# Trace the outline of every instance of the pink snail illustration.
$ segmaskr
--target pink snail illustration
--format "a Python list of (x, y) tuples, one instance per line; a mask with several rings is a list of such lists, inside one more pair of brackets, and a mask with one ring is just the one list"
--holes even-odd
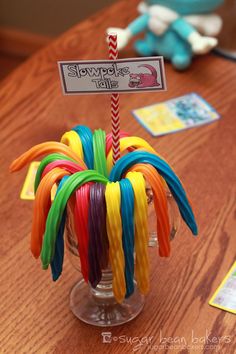
[(139, 67), (144, 67), (150, 70), (150, 73), (140, 73), (130, 74), (130, 76), (129, 87), (134, 88), (136, 87), (139, 88), (151, 87), (160, 86), (160, 85), (157, 80), (157, 73), (156, 69), (152, 66), (148, 64), (142, 64), (144, 65), (139, 65)]

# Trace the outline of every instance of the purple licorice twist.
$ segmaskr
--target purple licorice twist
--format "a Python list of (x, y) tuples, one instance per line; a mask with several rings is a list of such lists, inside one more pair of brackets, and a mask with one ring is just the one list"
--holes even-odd
[(99, 261), (102, 269), (106, 269), (108, 267), (109, 253), (109, 244), (107, 232), (106, 227), (106, 208), (105, 193), (106, 187), (104, 184), (100, 183), (96, 183), (95, 186), (95, 193), (96, 199), (94, 204), (96, 209), (97, 231), (98, 229), (97, 237), (98, 235), (97, 240), (100, 248), (101, 254)]
[(101, 279), (102, 275), (102, 269), (106, 268), (108, 264), (108, 239), (106, 229), (106, 215), (105, 192), (105, 186), (99, 183), (96, 183), (90, 186), (90, 195), (89, 218), (89, 246), (88, 250), (89, 270), (89, 281), (93, 288), (97, 286)]

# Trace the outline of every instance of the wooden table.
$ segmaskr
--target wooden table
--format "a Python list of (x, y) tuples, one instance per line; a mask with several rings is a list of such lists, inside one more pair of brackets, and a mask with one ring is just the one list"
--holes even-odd
[[(176, 341), (177, 348), (159, 349), (160, 353), (206, 353), (215, 351), (209, 348), (209, 343), (201, 344), (205, 336), (218, 337), (218, 353), (234, 353), (236, 349), (235, 333), (236, 324), (234, 315), (208, 306), (209, 299), (218, 286), (235, 259), (235, 188), (235, 170), (236, 152), (235, 148), (236, 110), (235, 100), (236, 80), (235, 63), (223, 59), (212, 54), (195, 60), (190, 70), (184, 73), (175, 72), (170, 64), (166, 64), (168, 91), (161, 93), (121, 95), (121, 119), (123, 129), (148, 140), (173, 166), (184, 183), (193, 202), (199, 226), (200, 234), (196, 240), (183, 225), (173, 244), (172, 256), (168, 259), (160, 259), (156, 249), (150, 249), (151, 267), (151, 290), (146, 299), (145, 308), (138, 318), (126, 325), (110, 329), (113, 339), (111, 344), (102, 344), (102, 329), (83, 324), (71, 314), (68, 304), (70, 289), (79, 277), (66, 258), (63, 276), (57, 284), (51, 282), (49, 272), (42, 272), (39, 262), (35, 262), (29, 251), (29, 236), (31, 227), (32, 203), (20, 200), (19, 195), (26, 173), (26, 169), (17, 174), (9, 175), (8, 170), (9, 163), (20, 154), (33, 145), (48, 140), (58, 140), (63, 132), (78, 123), (88, 125), (93, 129), (100, 127), (109, 131), (109, 96), (62, 96), (56, 60), (107, 58), (107, 48), (104, 39), (105, 28), (111, 25), (123, 27), (135, 16), (135, 10), (129, 1), (122, 1), (74, 27), (22, 65), (2, 83), (0, 88), (1, 180), (1, 214), (2, 234), (0, 267), (1, 271), (1, 320), (0, 351), (5, 353), (111, 353), (132, 352), (136, 344), (123, 343), (119, 336), (125, 335), (135, 342), (136, 338), (152, 337), (150, 347), (143, 345), (139, 352), (157, 352), (161, 337), (170, 337), (170, 341)], [(214, 124), (159, 138), (154, 139), (135, 121), (130, 112), (134, 108), (175, 97), (190, 92), (198, 92), (220, 112), (222, 119)], [(130, 46), (121, 56), (128, 57), (135, 55)], [(184, 341), (194, 348), (187, 350), (178, 345)], [(225, 343), (224, 336), (230, 336), (230, 343)], [(192, 336), (201, 343), (193, 343)]]

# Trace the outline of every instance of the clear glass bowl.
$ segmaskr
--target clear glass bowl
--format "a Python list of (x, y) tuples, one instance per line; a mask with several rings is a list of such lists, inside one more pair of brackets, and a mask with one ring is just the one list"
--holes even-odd
[[(112, 273), (110, 268), (102, 270), (102, 279), (95, 289), (93, 288), (82, 279), (72, 288), (70, 295), (70, 308), (74, 315), (82, 321), (88, 324), (103, 327), (120, 325), (128, 322), (135, 318), (142, 310), (144, 305), (144, 296), (139, 292), (134, 279), (135, 287), (135, 292), (121, 303), (117, 303), (112, 290)], [(80, 260), (78, 250), (77, 240), (73, 220), (73, 215), (69, 206), (67, 210), (66, 237), (66, 244), (70, 260), (72, 264), (79, 273), (80, 271)], [(149, 219), (149, 234), (150, 236), (149, 247), (158, 247), (157, 235), (156, 230), (155, 213), (152, 193), (151, 189), (147, 187), (146, 191), (147, 191)], [(171, 226), (170, 239), (173, 240), (179, 227), (180, 219), (176, 204), (170, 192), (167, 192), (169, 214)]]

